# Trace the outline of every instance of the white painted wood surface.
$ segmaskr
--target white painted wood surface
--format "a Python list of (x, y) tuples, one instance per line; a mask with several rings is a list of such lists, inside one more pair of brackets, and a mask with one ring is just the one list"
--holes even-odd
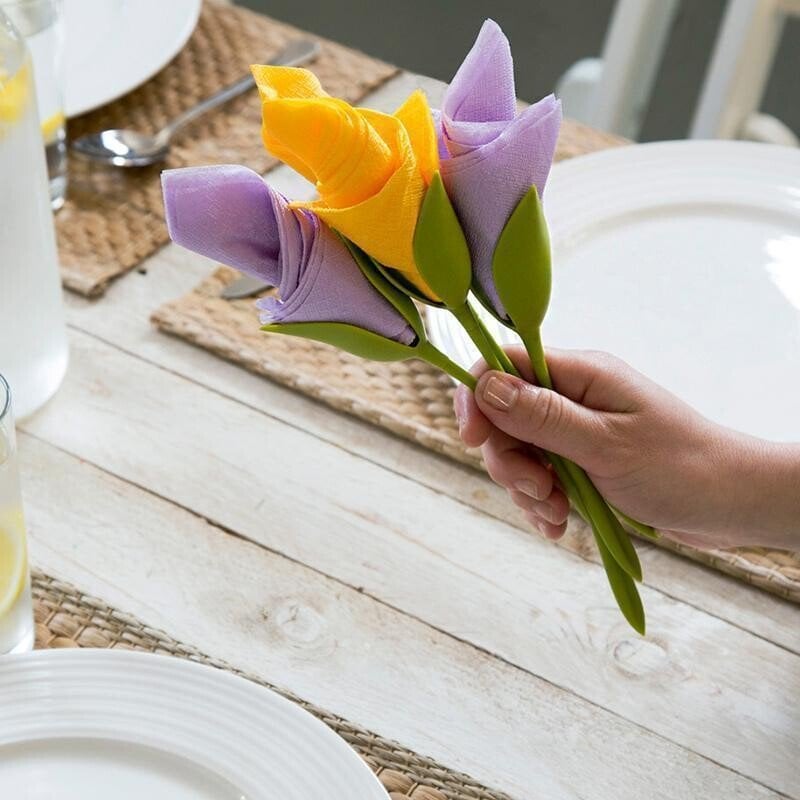
[[(223, 658), (518, 798), (611, 798), (800, 797), (800, 613), (796, 607), (654, 547), (642, 546), (650, 633), (644, 641), (629, 632), (616, 612), (594, 555), (575, 537), (559, 548), (527, 533), (501, 493), (481, 475), (331, 410), (155, 331), (147, 321), (155, 307), (191, 289), (210, 269), (210, 263), (170, 245), (120, 281), (97, 303), (68, 296), (73, 361), (63, 388), (48, 406), (24, 425), (20, 439), (33, 562), (217, 657)], [(377, 103), (394, 107), (415, 80), (405, 75), (380, 91)], [(282, 169), (273, 175), (288, 189), (289, 173)]]

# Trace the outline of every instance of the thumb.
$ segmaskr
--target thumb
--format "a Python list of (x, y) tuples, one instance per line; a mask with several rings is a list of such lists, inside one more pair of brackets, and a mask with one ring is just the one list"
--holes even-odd
[(481, 411), (496, 427), (517, 439), (561, 455), (580, 464), (593, 463), (602, 452), (607, 435), (601, 412), (589, 409), (553, 391), (533, 385), (513, 376), (490, 370), (482, 375), (475, 390), (475, 399)]

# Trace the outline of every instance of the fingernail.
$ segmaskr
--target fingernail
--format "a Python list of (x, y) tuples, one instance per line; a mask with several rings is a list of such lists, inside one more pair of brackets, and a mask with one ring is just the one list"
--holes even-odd
[(537, 484), (530, 480), (525, 479), (516, 482), (514, 485), (517, 490), (537, 500), (541, 500), (544, 499), (540, 488)]
[(486, 382), (483, 387), (482, 394), (485, 401), (494, 408), (501, 411), (508, 411), (512, 409), (518, 397), (519, 391), (512, 381), (506, 378), (502, 377), (491, 376)]
[(537, 513), (547, 521), (553, 524), (558, 524), (562, 520), (555, 518), (557, 517), (555, 509), (548, 503), (544, 503), (539, 507), (537, 509)]
[(528, 517), (528, 521), (531, 526), (532, 527), (541, 534), (544, 536), (545, 532), (543, 528), (543, 523), (532, 515)]
[(463, 390), (459, 388), (455, 393), (454, 404), (454, 409), (459, 431), (462, 428), (466, 420), (467, 413), (466, 404), (466, 398)]

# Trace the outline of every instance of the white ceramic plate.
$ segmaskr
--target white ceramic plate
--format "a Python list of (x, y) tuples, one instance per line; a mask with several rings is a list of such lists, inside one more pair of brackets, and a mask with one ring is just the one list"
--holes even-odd
[[(800, 150), (743, 142), (685, 142), (636, 145), (576, 158), (555, 166), (545, 193), (545, 208), (551, 231), (554, 269), (552, 303), (542, 331), (546, 346), (610, 350), (680, 396), (711, 419), (749, 433), (777, 440), (800, 440)], [(442, 311), (429, 315), (431, 340), (463, 365), (477, 356), (458, 326)]]
[(69, 118), (103, 105), (123, 95), (152, 77), (180, 51), (196, 26), (202, 0), (66, 0), (64, 8), (65, 43), (64, 63), (65, 113)]
[(22, 800), (108, 800), (274, 800), (310, 800), (387, 800), (386, 793), (364, 762), (322, 722), (278, 695), (232, 674), (177, 658), (113, 650), (48, 650), (0, 658), (0, 796)]

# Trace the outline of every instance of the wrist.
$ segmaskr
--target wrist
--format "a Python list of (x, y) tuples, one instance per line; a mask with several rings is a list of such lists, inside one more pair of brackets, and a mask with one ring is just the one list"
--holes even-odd
[(734, 446), (730, 447), (725, 491), (728, 498), (728, 526), (733, 542), (739, 544), (800, 551), (800, 444), (770, 442), (739, 434), (733, 434), (736, 440)]

